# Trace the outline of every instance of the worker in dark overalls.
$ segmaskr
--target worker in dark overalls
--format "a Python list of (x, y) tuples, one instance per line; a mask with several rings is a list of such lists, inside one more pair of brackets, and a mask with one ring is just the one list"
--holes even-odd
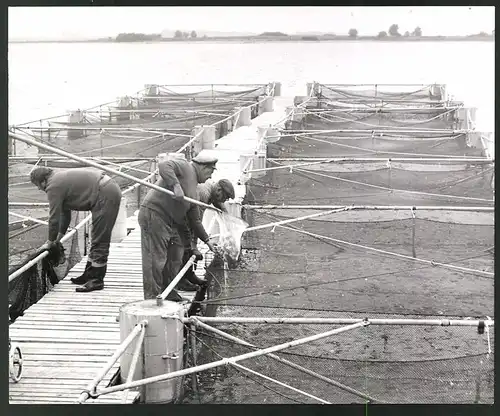
[[(170, 159), (159, 163), (158, 167), (159, 179), (155, 184), (173, 192), (174, 196), (154, 189), (150, 190), (141, 205), (138, 216), (138, 221), (141, 228), (141, 241), (144, 295), (144, 299), (153, 299), (164, 291), (182, 267), (182, 261), (185, 247), (189, 245), (190, 235), (187, 231), (186, 220), (189, 224), (189, 227), (198, 238), (205, 242), (211, 251), (216, 252), (216, 247), (209, 241), (209, 237), (201, 222), (199, 212), (199, 206), (185, 200), (184, 196), (197, 200), (197, 185), (204, 182), (211, 177), (217, 162), (216, 158), (201, 154), (189, 162), (184, 159)], [(165, 299), (173, 301), (182, 301), (182, 298), (174, 288)]]
[[(235, 193), (232, 183), (227, 179), (222, 179), (216, 182), (210, 180), (197, 186), (197, 199), (205, 204), (210, 205), (210, 204), (224, 212), (228, 212), (224, 204), (228, 199), (234, 199)], [(194, 291), (198, 290), (198, 286), (206, 285), (206, 281), (198, 278), (195, 273), (196, 263), (188, 269), (184, 277), (179, 283), (176, 288), (185, 291)], [(197, 243), (198, 237), (193, 233), (191, 233), (190, 241), (190, 245), (185, 248), (183, 263), (186, 263), (193, 253), (196, 257), (196, 261), (204, 259), (197, 247)], [(202, 221), (206, 208), (199, 206), (200, 221)]]
[(71, 279), (72, 283), (83, 286), (75, 288), (77, 292), (89, 292), (103, 289), (106, 271), (112, 232), (119, 211), (122, 194), (118, 184), (110, 177), (103, 172), (93, 168), (78, 168), (55, 171), (47, 167), (36, 167), (30, 174), (31, 182), (47, 194), (49, 203), (48, 240), (41, 248), (49, 250), (65, 235), (71, 221), (71, 211), (90, 211), (92, 215), (91, 246), (85, 270), (81, 276)]

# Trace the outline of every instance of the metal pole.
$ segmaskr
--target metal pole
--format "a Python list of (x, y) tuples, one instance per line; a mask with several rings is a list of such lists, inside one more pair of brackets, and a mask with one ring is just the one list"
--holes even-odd
[(253, 231), (277, 226), (289, 223), (295, 222), (312, 218), (316, 217), (323, 216), (335, 213), (338, 213), (350, 210), (349, 206), (339, 209), (331, 210), (324, 212), (313, 214), (308, 215), (296, 218), (289, 219), (262, 225), (247, 228), (243, 231), (246, 232)]
[[(190, 340), (193, 365), (195, 368), (197, 365), (197, 352), (195, 332), (195, 324), (191, 322), (190, 327)], [(193, 391), (195, 391), (198, 395), (198, 385), (197, 374), (196, 372), (192, 374), (192, 385)]]
[[(268, 354), (269, 357), (293, 368), (312, 376), (353, 394), (373, 402), (377, 402), (381, 403), (382, 402), (341, 383), (330, 379), (324, 376), (278, 356), (274, 354)], [(256, 346), (211, 326), (205, 324), (196, 318), (191, 318), (195, 323), (195, 324), (220, 335), (237, 343), (251, 347), (255, 347)]]
[(488, 326), (494, 326), (494, 320), (488, 319), (483, 321), (479, 320), (464, 320), (442, 319), (401, 319), (341, 318), (285, 318), (263, 317), (213, 317), (195, 316), (197, 317), (182, 318), (183, 323), (188, 323), (194, 320), (204, 323), (215, 323), (228, 324), (232, 323), (241, 324), (306, 324), (345, 325), (367, 321), (372, 325), (401, 325), (424, 326), (449, 326), (472, 327), (477, 327), (481, 322), (485, 322)]
[[(459, 163), (491, 164), (492, 164), (492, 160), (483, 158), (479, 159), (467, 158), (391, 158), (390, 159), (386, 158), (338, 158), (326, 159), (319, 161), (314, 161), (303, 163), (299, 163), (291, 165), (283, 165), (258, 169), (246, 170), (243, 172), (246, 173), (268, 171), (284, 169), (288, 169), (292, 170), (297, 167), (308, 166), (330, 163), (356, 163), (365, 162), (369, 163), (386, 162), (389, 160), (392, 162), (407, 163), (432, 162), (440, 163), (444, 162)], [(279, 158), (277, 159), (266, 159), (271, 162), (278, 163)]]
[(125, 339), (118, 348), (98, 374), (88, 385), (86, 390), (82, 392), (78, 400), (78, 403), (82, 403), (92, 396), (88, 393), (94, 393), (98, 384), (104, 377), (125, 351), (135, 338), (143, 329), (147, 325), (148, 321), (144, 320), (139, 322)]
[(323, 404), (333, 404), (320, 398), (306, 392), (293, 387), (285, 383), (279, 381), (249, 368), (241, 365), (237, 363), (230, 364), (241, 369), (249, 372), (257, 376), (265, 379), (286, 388), (298, 393), (304, 395), (317, 401)]
[(46, 221), (40, 220), (36, 218), (31, 217), (18, 214), (11, 211), (9, 211), (8, 214), (14, 216), (37, 223), (44, 225), (48, 225), (48, 222)]
[[(350, 210), (377, 210), (381, 211), (390, 210), (390, 211), (397, 210), (409, 210), (452, 211), (467, 211), (490, 212), (494, 212), (495, 207), (469, 206), (401, 206), (398, 205), (390, 206), (353, 205), (349, 206)], [(246, 209), (315, 209), (328, 209), (326, 210), (346, 208), (346, 205), (243, 205), (242, 207)]]
[(158, 306), (162, 306), (164, 301), (168, 295), (181, 279), (189, 268), (194, 262), (197, 256), (193, 255), (192, 255), (181, 270), (178, 273), (172, 281), (163, 292), (156, 297), (157, 303)]
[[(137, 340), (128, 374), (126, 382), (129, 383), (132, 381), (135, 371), (143, 341), (144, 340), (146, 325), (142, 325), (140, 333)], [(122, 402), (126, 403), (128, 396), (130, 390), (126, 390)]]
[[(155, 159), (151, 157), (137, 157), (115, 156), (109, 156), (107, 157), (101, 157), (97, 158), (93, 157), (87, 157), (87, 159), (92, 160), (94, 159), (106, 161), (113, 161), (125, 163), (125, 162), (138, 161), (149, 161)], [(68, 158), (58, 156), (42, 155), (39, 157), (35, 157), (13, 156), (9, 156), (9, 161), (16, 161), (35, 162), (39, 160), (51, 160), (64, 161)]]
[[(161, 187), (143, 180), (127, 174), (99, 164), (90, 160), (72, 154), (37, 141), (14, 133), (9, 132), (9, 135), (16, 139), (41, 148), (46, 150), (69, 158), (112, 174), (126, 178), (140, 184), (156, 190), (174, 196), (173, 192)], [(184, 200), (194, 204), (208, 208), (217, 212), (221, 212), (222, 211), (212, 206), (191, 198), (184, 196)]]
[(127, 389), (141, 386), (191, 374), (217, 367), (223, 365), (227, 365), (248, 359), (257, 357), (314, 341), (355, 329), (369, 325), (367, 322), (361, 322), (354, 324), (339, 328), (322, 333), (281, 344), (230, 358), (225, 358), (214, 362), (199, 366), (174, 372), (148, 378), (121, 385), (105, 388), (95, 394), (98, 396)]

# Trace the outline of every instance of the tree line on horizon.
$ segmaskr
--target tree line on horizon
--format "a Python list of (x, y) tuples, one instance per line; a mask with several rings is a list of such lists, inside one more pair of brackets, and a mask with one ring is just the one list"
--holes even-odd
[[(400, 33), (398, 24), (392, 24), (387, 31), (381, 31), (375, 36), (367, 36), (367, 37), (380, 39), (389, 38), (407, 38), (411, 37), (416, 38), (423, 37), (422, 30), (418, 25), (411, 33), (407, 31), (403, 34)], [(126, 33), (125, 33), (121, 33), (116, 36), (115, 42), (148, 41), (155, 41), (163, 39), (161, 34)], [(191, 32), (176, 30), (173, 35), (173, 39), (183, 40), (184, 39), (199, 39), (197, 32), (193, 29)], [(291, 35), (281, 32), (264, 32), (256, 36), (261, 37), (282, 37), (301, 36), (299, 35)], [(359, 32), (355, 27), (348, 30), (348, 37), (354, 39), (359, 38)], [(493, 30), (491, 34), (485, 32), (481, 32), (477, 34), (469, 35), (466, 37), (484, 37), (495, 36), (495, 30)], [(305, 35), (300, 37), (305, 40), (319, 40), (317, 36)], [(337, 37), (333, 34), (328, 34), (323, 36)], [(432, 37), (441, 38), (446, 37), (437, 35)], [(206, 35), (201, 38), (206, 39)]]

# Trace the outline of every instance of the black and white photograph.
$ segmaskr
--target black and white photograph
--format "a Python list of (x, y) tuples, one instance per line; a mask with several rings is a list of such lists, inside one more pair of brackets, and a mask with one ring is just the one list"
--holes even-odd
[(362, 405), (367, 416), (371, 405), (494, 405), (495, 107), (495, 7), (489, 6), (91, 6), (8, 7), (8, 184), (8, 404), (49, 405)]

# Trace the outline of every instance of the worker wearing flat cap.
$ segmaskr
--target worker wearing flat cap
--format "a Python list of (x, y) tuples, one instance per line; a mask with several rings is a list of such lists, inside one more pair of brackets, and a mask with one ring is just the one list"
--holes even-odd
[(30, 175), (31, 182), (47, 194), (49, 205), (49, 219), (48, 240), (41, 248), (49, 250), (63, 237), (69, 226), (71, 219), (71, 211), (91, 211), (92, 217), (91, 245), (85, 270), (81, 276), (71, 279), (71, 282), (82, 286), (76, 288), (76, 292), (87, 292), (103, 289), (112, 232), (119, 211), (122, 194), (118, 184), (104, 172), (93, 168), (77, 168), (54, 171), (48, 167), (41, 166), (33, 169)]
[[(227, 179), (221, 179), (218, 181), (208, 180), (204, 183), (197, 185), (197, 199), (207, 205), (211, 204), (222, 211), (228, 212), (224, 204), (228, 199), (234, 199), (235, 193), (232, 183)], [(203, 285), (207, 282), (200, 279), (195, 275), (196, 263), (188, 269), (184, 277), (179, 283), (177, 287), (179, 290), (190, 291), (194, 291), (198, 289), (198, 285)], [(183, 263), (187, 262), (190, 256), (194, 254), (197, 261), (204, 258), (197, 248), (197, 243), (198, 237), (193, 233), (191, 233), (190, 245), (185, 248)], [(199, 206), (200, 221), (202, 221), (206, 208)]]
[[(209, 237), (201, 222), (198, 205), (185, 201), (184, 196), (197, 200), (197, 185), (204, 182), (211, 177), (218, 159), (201, 153), (190, 162), (183, 159), (168, 159), (159, 163), (158, 170), (160, 177), (156, 184), (174, 193), (174, 196), (154, 189), (150, 190), (141, 205), (138, 216), (138, 221), (141, 228), (141, 242), (144, 294), (144, 299), (154, 299), (158, 295), (162, 293), (181, 269), (185, 246), (189, 244), (190, 234), (186, 230), (186, 221), (195, 235), (207, 245), (211, 251), (216, 252), (216, 247), (209, 241)], [(165, 299), (173, 301), (182, 301), (183, 299), (174, 288)]]

